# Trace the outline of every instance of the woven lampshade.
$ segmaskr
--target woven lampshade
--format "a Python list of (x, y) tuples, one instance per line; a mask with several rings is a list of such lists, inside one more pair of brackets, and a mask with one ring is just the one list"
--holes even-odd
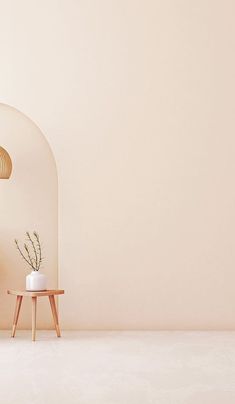
[(0, 179), (9, 179), (11, 175), (12, 169), (12, 162), (10, 157), (6, 150), (0, 146)]

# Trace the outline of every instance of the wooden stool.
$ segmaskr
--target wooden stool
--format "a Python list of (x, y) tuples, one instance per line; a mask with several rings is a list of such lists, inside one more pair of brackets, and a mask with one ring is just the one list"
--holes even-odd
[(59, 326), (57, 310), (54, 296), (64, 294), (64, 290), (50, 290), (34, 292), (32, 291), (22, 291), (8, 290), (7, 293), (11, 295), (16, 295), (16, 303), (13, 324), (11, 337), (15, 337), (16, 327), (18, 322), (19, 314), (23, 297), (32, 297), (32, 341), (35, 341), (36, 337), (36, 315), (37, 301), (37, 297), (48, 296), (50, 303), (56, 332), (58, 337), (62, 336), (61, 335)]

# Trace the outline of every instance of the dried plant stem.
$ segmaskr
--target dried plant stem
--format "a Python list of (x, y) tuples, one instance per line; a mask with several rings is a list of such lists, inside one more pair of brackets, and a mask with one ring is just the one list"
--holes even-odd
[(29, 260), (28, 262), (28, 260), (23, 253), (20, 248), (18, 244), (17, 240), (15, 240), (16, 245), (19, 252), (23, 259), (34, 269), (34, 267), (31, 263)]
[[(26, 231), (27, 239), (30, 243), (31, 247), (25, 243), (24, 245), (24, 249), (26, 253), (26, 255), (24, 252), (20, 247), (18, 242), (15, 238), (15, 243), (18, 250), (21, 256), (34, 271), (39, 271), (40, 268), (42, 263), (43, 258), (42, 257), (42, 252), (41, 245), (38, 233), (35, 230), (33, 233), (33, 238), (28, 231), (27, 233)], [(31, 256), (31, 251), (33, 254), (33, 256)]]
[(34, 266), (33, 259), (31, 258), (28, 246), (25, 244), (24, 245), (25, 250), (27, 254), (27, 255), (32, 267), (35, 268)]
[(35, 265), (37, 269), (39, 269), (38, 264), (38, 256), (34, 242), (31, 237), (29, 232), (27, 232), (28, 239), (31, 243), (35, 256)]
[(34, 235), (36, 239), (39, 253), (38, 261), (38, 265), (37, 267), (39, 271), (42, 261), (42, 253), (40, 241), (39, 236), (37, 232), (34, 232)]

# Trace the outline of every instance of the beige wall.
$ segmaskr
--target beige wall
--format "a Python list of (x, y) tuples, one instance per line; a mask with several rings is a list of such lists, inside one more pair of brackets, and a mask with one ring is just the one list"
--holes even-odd
[[(55, 163), (47, 142), (37, 126), (21, 113), (6, 105), (0, 104), (0, 144), (7, 150), (11, 157), (13, 165), (12, 177), (8, 180), (0, 180), (0, 306), (1, 310), (0, 323), (0, 328), (9, 328), (12, 323), (15, 299), (6, 294), (7, 289), (25, 289), (25, 276), (31, 272), (27, 265), (19, 255), (14, 244), (14, 238), (18, 239), (22, 247), (26, 237), (25, 232), (37, 230), (41, 238), (44, 261), (41, 269), (48, 277), (48, 287), (53, 288), (57, 287), (58, 273), (58, 256), (57, 245), (58, 241), (57, 194), (57, 177)], [(52, 326), (51, 314), (46, 299), (40, 299), (38, 306), (38, 327), (48, 328)], [(19, 324), (20, 328), (27, 328), (31, 326), (31, 304), (30, 299), (24, 299)]]
[(235, 30), (234, 21), (235, 5), (234, 1), (144, 0), (39, 1), (17, 0), (2, 4), (0, 19), (1, 41), (0, 87), (1, 101), (18, 107), (40, 125), (51, 145), (58, 165), (59, 183), (59, 237), (60, 255), (59, 284), (66, 289), (66, 295), (61, 300), (61, 317), (65, 328), (113, 329), (150, 329), (235, 328), (234, 308), (235, 304), (235, 195), (234, 186), (235, 160), (234, 79), (235, 61), (234, 52)]

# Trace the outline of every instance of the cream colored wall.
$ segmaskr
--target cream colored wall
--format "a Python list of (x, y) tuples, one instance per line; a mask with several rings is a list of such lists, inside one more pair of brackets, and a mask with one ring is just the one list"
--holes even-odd
[[(18, 239), (21, 246), (23, 245), (26, 237), (25, 232), (37, 230), (41, 239), (44, 259), (42, 267), (42, 271), (48, 276), (48, 287), (53, 288), (57, 287), (58, 275), (58, 227), (57, 208), (58, 204), (57, 195), (57, 177), (54, 159), (46, 140), (37, 126), (21, 113), (6, 105), (0, 104), (0, 144), (7, 150), (11, 157), (13, 165), (12, 177), (8, 180), (0, 180), (0, 305), (1, 309), (0, 328), (11, 328), (15, 302), (14, 298), (6, 294), (6, 289), (25, 289), (25, 276), (31, 271), (18, 253), (14, 244), (14, 238)], [(49, 307), (49, 301), (41, 298), (38, 304), (38, 328), (50, 328), (53, 324)], [(19, 323), (20, 328), (31, 328), (31, 299), (24, 299), (22, 306)]]
[(235, 328), (235, 296), (234, 292), (235, 274), (235, 195), (233, 182), (235, 170), (234, 72), (235, 68), (234, 48), (235, 34), (234, 17), (235, 5), (233, 1), (144, 0), (39, 1), (14, 1), (2, 3), (0, 19), (1, 35), (0, 92), (2, 101), (18, 107), (39, 124), (51, 145), (57, 161), (59, 177), (59, 232), (60, 260), (59, 283), (67, 292), (61, 300), (62, 325), (66, 328), (110, 329), (188, 329)]

